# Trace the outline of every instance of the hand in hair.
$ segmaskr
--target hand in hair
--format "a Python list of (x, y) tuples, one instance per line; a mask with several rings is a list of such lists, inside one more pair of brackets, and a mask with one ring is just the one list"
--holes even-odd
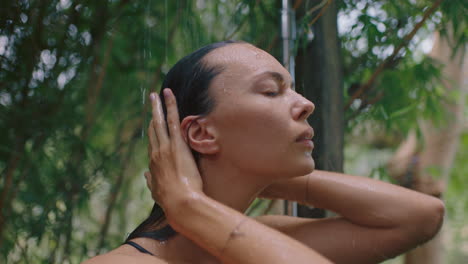
[(202, 193), (202, 180), (195, 161), (189, 148), (183, 138), (180, 129), (179, 116), (175, 97), (170, 89), (164, 89), (164, 93), (167, 110), (167, 126), (165, 121), (161, 102), (158, 96), (154, 93), (150, 96), (152, 104), (152, 119), (148, 128), (149, 144), (148, 154), (150, 159), (149, 167), (150, 171), (145, 174), (148, 187), (151, 191), (153, 199), (159, 203), (164, 210), (169, 221), (171, 220), (172, 206), (189, 196)]

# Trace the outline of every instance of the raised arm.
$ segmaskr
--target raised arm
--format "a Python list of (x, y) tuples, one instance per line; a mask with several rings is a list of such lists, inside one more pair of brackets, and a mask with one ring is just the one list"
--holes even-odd
[(165, 211), (168, 221), (175, 230), (190, 239), (225, 263), (331, 263), (325, 258), (299, 242), (206, 196), (202, 191), (202, 182), (196, 165), (190, 152), (181, 135), (175, 99), (170, 90), (166, 89), (164, 93), (167, 104), (169, 134), (166, 128), (159, 99), (154, 93), (151, 97), (153, 106), (153, 120), (148, 130), (150, 141), (150, 154), (151, 158), (150, 167), (151, 174), (146, 174), (148, 186), (152, 190), (153, 198), (158, 201)]
[[(442, 223), (444, 212), (444, 206), (442, 200), (391, 184), (369, 178), (323, 171), (315, 171), (308, 175), (274, 183), (261, 193), (261, 197), (286, 199), (296, 201), (301, 204), (327, 209), (337, 213), (342, 217), (329, 220), (321, 221), (299, 220), (297, 221), (282, 219), (288, 223), (290, 233), (302, 233), (293, 236), (311, 246), (326, 256), (337, 262), (347, 258), (347, 263), (353, 263), (353, 259), (370, 261), (361, 263), (372, 263), (404, 252), (432, 238), (438, 231)], [(329, 236), (334, 234), (336, 241), (327, 244), (328, 248), (322, 249), (320, 235), (327, 235), (327, 231)], [(266, 217), (266, 222), (274, 226), (273, 222)], [(335, 257), (329, 252), (335, 250)], [(354, 250), (346, 250), (347, 246)]]
[(333, 211), (353, 222), (362, 225), (376, 227), (394, 227), (416, 222), (420, 225), (420, 221), (424, 220), (428, 233), (432, 233), (439, 228), (443, 216), (444, 206), (441, 200), (406, 188), (365, 177), (355, 176), (339, 173), (316, 170), (309, 175), (274, 183), (262, 192), (260, 196), (271, 198), (278, 198), (292, 200), (304, 204)]

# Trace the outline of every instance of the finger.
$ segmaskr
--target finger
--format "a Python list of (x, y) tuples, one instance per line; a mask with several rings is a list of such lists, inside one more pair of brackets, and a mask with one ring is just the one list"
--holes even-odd
[(154, 149), (158, 149), (159, 144), (155, 133), (153, 121), (152, 119), (148, 127), (148, 136), (149, 140), (148, 151), (148, 156), (151, 157), (152, 151)]
[(147, 170), (144, 174), (144, 175), (146, 179), (146, 183), (148, 188), (152, 193), (152, 182), (151, 173), (148, 171)]
[(150, 98), (151, 98), (152, 106), (153, 126), (157, 140), (158, 144), (158, 146), (160, 146), (168, 141), (168, 136), (166, 127), (166, 123), (164, 118), (164, 114), (162, 109), (161, 102), (159, 96), (155, 93), (151, 93)]
[(150, 144), (149, 142), (148, 147), (148, 157), (150, 157), (151, 159), (152, 151), (151, 142)]
[(169, 131), (170, 137), (176, 142), (180, 142), (181, 138), (180, 127), (180, 122), (177, 104), (175, 97), (171, 90), (167, 88), (163, 90), (163, 94), (165, 98), (165, 100), (167, 111), (167, 120)]

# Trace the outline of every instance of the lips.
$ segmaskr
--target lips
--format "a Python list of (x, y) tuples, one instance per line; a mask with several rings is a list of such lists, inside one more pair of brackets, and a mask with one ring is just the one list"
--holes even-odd
[(314, 148), (314, 144), (312, 140), (314, 133), (313, 129), (310, 127), (304, 131), (296, 138), (296, 142), (299, 143), (307, 148), (312, 150)]
[(308, 141), (312, 140), (313, 136), (314, 136), (314, 132), (312, 128), (310, 127), (304, 131), (296, 138), (296, 142), (304, 141)]

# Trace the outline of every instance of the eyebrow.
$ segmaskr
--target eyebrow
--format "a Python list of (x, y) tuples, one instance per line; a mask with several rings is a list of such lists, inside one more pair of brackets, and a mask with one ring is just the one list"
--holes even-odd
[[(261, 79), (265, 78), (265, 77), (273, 79), (276, 82), (281, 86), (287, 83), (284, 77), (281, 73), (272, 71), (267, 71), (258, 75), (256, 79), (260, 80)], [(292, 80), (290, 83), (291, 90), (292, 89), (294, 89), (295, 84)]]

